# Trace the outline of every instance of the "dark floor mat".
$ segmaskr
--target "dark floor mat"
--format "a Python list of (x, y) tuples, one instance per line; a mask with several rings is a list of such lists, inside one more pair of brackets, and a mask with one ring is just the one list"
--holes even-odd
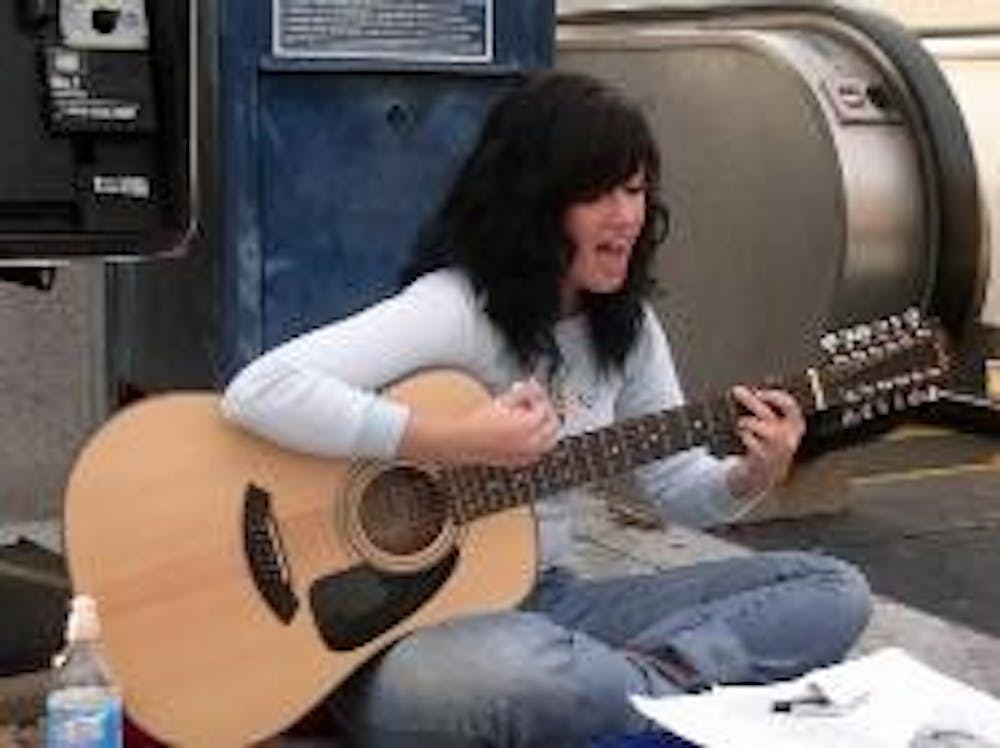
[(948, 472), (858, 482), (854, 489), (855, 498), (849, 511), (835, 516), (782, 521), (753, 526), (739, 526), (718, 532), (726, 539), (758, 549), (805, 549), (822, 551), (855, 563), (865, 571), (876, 592), (991, 635), (1000, 635), (1000, 532), (1000, 472), (965, 467)]
[(0, 547), (0, 651), (0, 675), (23, 673), (48, 667), (52, 656), (61, 648), (69, 596), (69, 586), (62, 557), (30, 541), (22, 539), (15, 543)]

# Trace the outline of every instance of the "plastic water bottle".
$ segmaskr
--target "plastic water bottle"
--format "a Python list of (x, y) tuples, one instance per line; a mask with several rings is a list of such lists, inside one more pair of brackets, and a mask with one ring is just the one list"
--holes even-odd
[(111, 681), (100, 647), (100, 628), (94, 599), (85, 595), (77, 595), (72, 601), (66, 629), (66, 648), (56, 657), (54, 679), (46, 700), (45, 739), (46, 748), (122, 748), (122, 710), (120, 694)]

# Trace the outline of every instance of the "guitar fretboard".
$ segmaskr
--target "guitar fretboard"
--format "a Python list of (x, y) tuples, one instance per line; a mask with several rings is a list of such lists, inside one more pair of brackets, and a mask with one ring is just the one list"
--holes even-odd
[[(743, 410), (729, 393), (669, 410), (625, 420), (600, 429), (566, 437), (546, 456), (532, 464), (517, 469), (486, 466), (467, 466), (446, 470), (441, 476), (451, 490), (456, 517), (462, 521), (471, 520), (529, 502), (548, 494), (620, 475), (634, 468), (695, 446), (707, 445), (720, 454), (734, 452), (741, 443), (735, 433), (735, 425)], [(816, 410), (811, 381), (807, 372), (769, 385), (790, 392), (806, 414)]]

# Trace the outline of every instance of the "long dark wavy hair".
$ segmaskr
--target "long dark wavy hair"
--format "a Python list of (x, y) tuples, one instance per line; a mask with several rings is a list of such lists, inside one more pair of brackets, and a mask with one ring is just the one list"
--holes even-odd
[(404, 272), (404, 284), (431, 270), (451, 265), (465, 271), (484, 301), (486, 313), (501, 330), (520, 364), (528, 369), (547, 359), (551, 376), (562, 362), (552, 332), (560, 314), (560, 283), (571, 262), (573, 247), (563, 229), (563, 215), (569, 205), (590, 200), (620, 185), (642, 169), (647, 191), (645, 223), (633, 251), (626, 281), (617, 293), (584, 293), (580, 302), (589, 326), (593, 354), (600, 370), (621, 369), (642, 324), (641, 300), (648, 286), (650, 261), (667, 228), (667, 213), (658, 199), (660, 164), (656, 143), (640, 110), (607, 85), (586, 75), (559, 72), (536, 74), (497, 101), (488, 114), (477, 143), (460, 169), (438, 214), (424, 226), (418, 237), (414, 259)]

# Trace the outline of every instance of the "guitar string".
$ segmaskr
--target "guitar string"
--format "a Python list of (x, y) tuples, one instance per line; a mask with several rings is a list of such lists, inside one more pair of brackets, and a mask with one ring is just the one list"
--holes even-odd
[[(649, 414), (598, 430), (569, 436), (560, 442), (555, 453), (532, 465), (516, 468), (481, 465), (462, 466), (442, 469), (436, 481), (434, 474), (422, 474), (415, 488), (407, 489), (414, 501), (431, 507), (433, 516), (443, 516), (460, 524), (479, 518), (494, 511), (534, 501), (539, 493), (546, 494), (560, 487), (560, 478), (567, 478), (573, 483), (585, 484), (621, 473), (630, 467), (701, 442), (703, 438), (717, 435), (718, 427), (734, 428), (732, 419), (724, 417), (734, 411), (729, 395), (719, 398), (729, 406), (722, 418), (706, 416), (704, 424), (692, 429), (691, 418), (697, 407), (707, 412), (715, 402), (692, 403), (670, 411)], [(570, 466), (559, 472), (558, 463), (568, 465), (573, 445), (582, 445), (580, 452), (588, 457), (582, 475)], [(669, 423), (671, 419), (680, 421), (683, 428), (681, 445), (671, 444)], [(418, 521), (393, 522), (398, 531), (414, 531), (426, 523)], [(493, 493), (498, 475), (510, 490), (498, 496)], [(638, 450), (633, 439), (639, 439)]]
[[(630, 467), (669, 453), (660, 451), (670, 441), (664, 439), (668, 417), (687, 418), (690, 405), (667, 412), (649, 414), (617, 424), (613, 427), (568, 436), (557, 445), (557, 451), (530, 465), (514, 468), (485, 465), (470, 465), (442, 469), (438, 475), (423, 473), (403, 490), (390, 481), (390, 507), (405, 492), (412, 500), (404, 502), (409, 510), (414, 502), (432, 509), (429, 514), (462, 524), (498, 510), (531, 502), (565, 484), (585, 484), (621, 473)], [(418, 518), (413, 521), (414, 511), (407, 511), (405, 521), (393, 520), (394, 529), (400, 532), (412, 532), (424, 526), (427, 513), (416, 512)], [(580, 446), (579, 453), (586, 457), (579, 471), (571, 463), (574, 446)], [(499, 480), (505, 489), (499, 496), (494, 492)], [(693, 433), (682, 446), (693, 444)], [(631, 437), (639, 438), (639, 449), (635, 447)]]
[[(679, 421), (685, 432), (682, 448), (733, 436), (740, 407), (728, 394), (717, 398), (689, 404), (673, 410), (647, 415), (597, 430), (569, 436), (558, 444), (555, 452), (528, 467), (508, 468), (485, 465), (462, 466), (442, 469), (438, 475), (423, 474), (415, 489), (407, 490), (419, 505), (431, 505), (436, 516), (442, 516), (461, 524), (497, 510), (536, 500), (539, 493), (545, 494), (571, 483), (585, 484), (618, 473), (651, 457), (655, 459), (675, 451), (676, 444), (663, 453), (660, 437), (669, 434), (668, 424), (671, 416)], [(800, 404), (809, 402), (808, 379), (797, 375), (783, 385)], [(420, 512), (408, 511), (401, 530), (408, 531), (421, 527)], [(574, 446), (581, 446), (582, 462), (573, 463)], [(498, 485), (504, 489), (500, 497), (493, 493)], [(697, 417), (698, 408), (705, 415), (703, 420)], [(721, 414), (714, 409), (721, 404)]]

